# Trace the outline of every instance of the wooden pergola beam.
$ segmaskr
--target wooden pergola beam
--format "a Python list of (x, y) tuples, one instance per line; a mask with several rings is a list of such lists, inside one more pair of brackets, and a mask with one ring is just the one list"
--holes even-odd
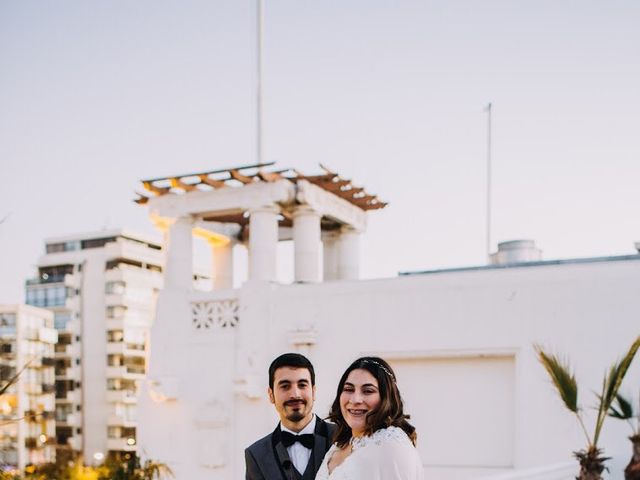
[(349, 190), (343, 190), (343, 187), (347, 187), (347, 186), (351, 185), (351, 180), (339, 179), (340, 180), (327, 182), (317, 183), (317, 185), (329, 191), (333, 192), (346, 191), (351, 191)]
[(197, 189), (196, 184), (189, 184), (182, 182), (181, 178), (174, 177), (176, 178), (170, 178), (170, 183), (172, 188), (176, 188), (181, 189), (185, 191), (192, 191)]
[(248, 184), (253, 182), (253, 177), (246, 176), (242, 174), (236, 169), (230, 169), (229, 172), (232, 178), (244, 184)]
[(159, 187), (155, 186), (152, 182), (146, 181), (143, 184), (144, 188), (149, 191), (157, 195), (163, 195), (169, 192), (171, 188), (167, 187)]
[(226, 186), (225, 181), (221, 180), (213, 179), (209, 178), (208, 174), (202, 174), (198, 175), (200, 182), (205, 184), (214, 188), (223, 188)]
[[(225, 169), (220, 169), (194, 173), (187, 174), (183, 174), (178, 176), (179, 178), (192, 177), (203, 175), (207, 176), (213, 174), (219, 174), (228, 172), (232, 169), (228, 168), (223, 168)], [(232, 168), (235, 170), (243, 170), (248, 169), (268, 167), (274, 165), (276, 162), (265, 162), (267, 163), (262, 163), (247, 165), (240, 166)], [(140, 180), (143, 182), (154, 182), (158, 181), (167, 180), (174, 177), (161, 177), (157, 178)]]
[(144, 204), (148, 203), (149, 199), (150, 198), (140, 193), (136, 192), (136, 193), (138, 196), (138, 198), (133, 200), (135, 201), (134, 202), (140, 205), (144, 205)]
[(269, 182), (274, 182), (276, 181), (285, 178), (278, 172), (269, 172), (262, 171), (258, 172), (257, 176), (264, 181)]
[(307, 180), (312, 183), (317, 184), (329, 182), (334, 178), (338, 176), (338, 175), (334, 173), (321, 175), (317, 175), (307, 176), (300, 173), (296, 171), (295, 173), (299, 176), (295, 180)]

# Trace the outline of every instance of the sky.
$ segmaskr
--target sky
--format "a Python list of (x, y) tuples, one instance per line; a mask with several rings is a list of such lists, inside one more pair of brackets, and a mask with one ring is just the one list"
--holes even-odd
[[(386, 209), (369, 213), (369, 227), (362, 239), (362, 272), (364, 277), (386, 277), (402, 272), (486, 263), (486, 199), (487, 103), (492, 102), (492, 251), (500, 240), (534, 239), (546, 259), (632, 254), (640, 237), (640, 28), (639, 1), (361, 0), (266, 0), (264, 23), (264, 159), (308, 173), (320, 173), (320, 162), (390, 203)], [(3, 0), (0, 9), (0, 303), (24, 302), (23, 285), (44, 249), (44, 238), (121, 227), (148, 234), (154, 231), (145, 208), (132, 202), (140, 180), (255, 163), (255, 0), (108, 1), (62, 0), (55, 2)]]

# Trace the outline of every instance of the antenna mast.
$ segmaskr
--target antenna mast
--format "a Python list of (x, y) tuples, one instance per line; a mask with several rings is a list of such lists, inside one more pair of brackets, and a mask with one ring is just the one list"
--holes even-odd
[(260, 164), (263, 162), (263, 150), (262, 127), (263, 114), (262, 95), (262, 67), (263, 45), (263, 25), (264, 21), (263, 14), (263, 0), (256, 0), (256, 23), (257, 56), (256, 67), (256, 156), (257, 163)]
[(491, 219), (492, 215), (491, 206), (491, 199), (492, 161), (492, 133), (491, 129), (492, 125), (492, 103), (490, 102), (485, 109), (487, 113), (487, 175), (486, 222), (486, 244), (487, 262), (490, 262), (491, 248)]

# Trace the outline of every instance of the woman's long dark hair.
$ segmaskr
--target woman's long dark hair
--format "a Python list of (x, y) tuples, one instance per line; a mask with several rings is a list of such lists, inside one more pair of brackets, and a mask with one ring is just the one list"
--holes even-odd
[(335, 423), (337, 427), (333, 441), (341, 448), (345, 447), (349, 442), (352, 436), (352, 431), (342, 415), (340, 404), (340, 398), (347, 378), (351, 371), (358, 369), (366, 370), (376, 378), (381, 401), (377, 410), (367, 413), (365, 435), (370, 435), (378, 430), (392, 426), (400, 427), (408, 436), (415, 446), (417, 437), (415, 428), (407, 420), (411, 417), (403, 413), (403, 402), (397, 386), (395, 374), (389, 364), (379, 357), (363, 357), (356, 360), (349, 366), (340, 379), (336, 396), (329, 413), (328, 419)]

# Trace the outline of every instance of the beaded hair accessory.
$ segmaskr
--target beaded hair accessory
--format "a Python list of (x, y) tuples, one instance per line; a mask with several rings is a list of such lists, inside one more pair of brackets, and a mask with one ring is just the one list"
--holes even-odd
[(386, 367), (382, 364), (374, 360), (369, 359), (365, 359), (361, 361), (361, 363), (366, 364), (371, 364), (381, 369), (396, 383), (396, 379), (393, 373)]

